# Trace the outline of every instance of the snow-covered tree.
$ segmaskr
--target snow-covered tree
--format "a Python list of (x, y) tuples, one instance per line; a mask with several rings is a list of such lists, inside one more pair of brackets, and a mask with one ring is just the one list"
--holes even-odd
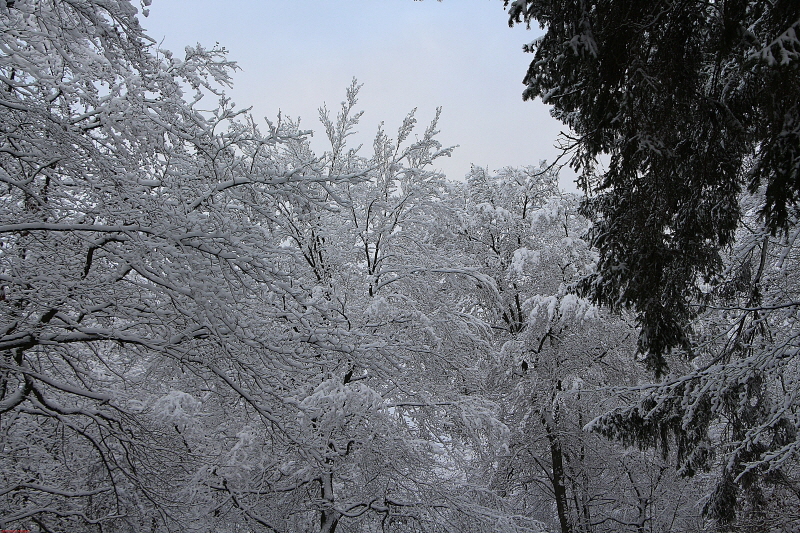
[[(547, 33), (524, 48), (535, 55), (525, 78), (524, 99), (540, 97), (575, 135), (565, 139), (565, 148), (587, 194), (586, 209), (595, 219), (593, 243), (599, 250), (598, 272), (583, 284), (599, 304), (635, 309), (641, 327), (639, 344), (656, 372), (666, 371), (664, 356), (673, 348), (686, 348), (696, 308), (691, 304), (701, 281), (720, 272), (722, 251), (732, 242), (740, 215), (739, 192), (764, 187), (759, 208), (772, 232), (789, 228), (800, 195), (800, 88), (800, 5), (792, 0), (723, 0), (712, 2), (563, 1), (505, 0), (510, 24), (538, 22)], [(609, 156), (607, 169), (596, 175), (598, 155)]]
[(473, 290), (474, 314), (491, 326), (493, 359), (485, 370), (490, 398), (502, 406), (501, 419), (510, 429), (509, 451), (493, 457), (485, 469), (492, 488), (512, 505), (514, 514), (541, 522), (561, 532), (594, 531), (679, 531), (696, 525), (700, 514), (692, 508), (691, 492), (680, 492), (688, 486), (676, 479), (675, 470), (655, 454), (630, 450), (584, 430), (583, 425), (619, 402), (614, 387), (637, 384), (647, 376), (635, 364), (635, 328), (624, 319), (600, 309), (571, 292), (576, 282), (595, 270), (597, 255), (583, 238), (591, 224), (579, 214), (580, 198), (558, 192), (557, 175), (543, 165), (539, 167), (505, 168), (495, 174), (475, 166), (467, 176), (466, 184), (454, 185), (449, 202), (460, 215), (456, 240), (461, 242), (459, 253), (468, 257), (494, 280), (497, 291)]
[[(598, 269), (582, 281), (580, 291), (605, 307), (635, 310), (639, 327), (639, 349), (658, 378), (673, 373), (646, 390), (640, 401), (601, 417), (593, 427), (624, 442), (671, 449), (684, 475), (714, 467), (718, 483), (705, 508), (720, 528), (771, 529), (796, 528), (796, 517), (770, 511), (770, 505), (792, 507), (785, 498), (796, 493), (797, 434), (795, 293), (791, 276), (800, 184), (800, 109), (797, 104), (800, 75), (800, 4), (791, 1), (637, 2), (611, 0), (607, 2), (506, 0), (511, 24), (538, 22), (547, 34), (524, 48), (535, 55), (526, 75), (524, 98), (541, 97), (573, 132), (564, 146), (587, 194), (583, 211), (594, 220), (590, 241), (599, 251)], [(596, 175), (600, 155), (609, 156), (606, 169)]]
[[(358, 85), (352, 85), (335, 120), (324, 107), (320, 115), (332, 148), (319, 159), (318, 171), (356, 177), (327, 188), (322, 202), (310, 203), (303, 197), (278, 204), (272, 224), (284, 247), (303, 260), (291, 263), (293, 281), (328, 311), (325, 320), (335, 325), (348, 349), (314, 361), (307, 374), (292, 373), (296, 389), (283, 392), (297, 403), (298, 442), (306, 444), (281, 466), (280, 483), (252, 474), (252, 466), (240, 470), (236, 487), (226, 477), (240, 504), (279, 531), (307, 527), (317, 518), (321, 530), (368, 531), (381, 526), (389, 530), (458, 531), (466, 524), (476, 530), (508, 530), (516, 525), (502, 525), (503, 505), (489, 490), (469, 479), (478, 455), (505, 442), (506, 427), (496, 419), (497, 406), (483, 397), (479, 364), (485, 360), (486, 327), (462, 308), (461, 295), (478, 280), (493, 283), (475, 268), (453, 262), (443, 246), (449, 213), (442, 200), (443, 177), (429, 168), (434, 159), (448, 153), (436, 140), (436, 119), (418, 140), (405, 144), (416, 120), (411, 113), (392, 140), (379, 128), (372, 155), (365, 158), (345, 145), (361, 115), (355, 112)], [(272, 437), (264, 430), (248, 433), (251, 447), (264, 449)], [(303, 142), (278, 156), (287, 162), (309, 152)], [(290, 524), (281, 517), (307, 518)]]
[(792, 531), (798, 527), (798, 514), (786, 511), (800, 504), (798, 478), (799, 417), (798, 378), (797, 278), (798, 274), (797, 223), (791, 219), (792, 232), (774, 237), (757, 214), (762, 198), (745, 196), (742, 201), (746, 215), (737, 234), (737, 242), (726, 258), (726, 270), (704, 288), (705, 295), (697, 304), (701, 313), (695, 329), (691, 366), (677, 370), (661, 381), (643, 388), (635, 401), (607, 413), (593, 422), (593, 430), (628, 443), (660, 448), (665, 456), (671, 455), (686, 476), (712, 471), (715, 485), (704, 501), (705, 513), (715, 520), (720, 530)]
[[(167, 496), (172, 473), (167, 463), (181, 464), (169, 446), (175, 435), (144, 426), (131, 404), (148, 399), (148, 373), (165, 358), (175, 364), (209, 334), (211, 323), (199, 313), (212, 310), (216, 280), (200, 264), (235, 269), (216, 242), (234, 235), (223, 230), (216, 238), (208, 212), (194, 205), (204, 188), (213, 187), (224, 140), (212, 134), (214, 125), (227, 117), (202, 116), (194, 107), (201, 93), (227, 81), (231, 64), (220, 49), (188, 48), (185, 60), (153, 53), (135, 18), (135, 9), (127, 2), (19, 2), (0, 5), (0, 78), (3, 88), (0, 98), (0, 178), (3, 182), (0, 271), (2, 286), (0, 405), (3, 451), (3, 526), (43, 530), (97, 528), (143, 531), (164, 522), (166, 516), (155, 512), (151, 501)], [(185, 88), (198, 93), (186, 99)], [(199, 271), (190, 281), (185, 273)]]
[[(372, 186), (404, 176), (407, 195), (427, 179), (421, 170), (436, 155), (433, 128), (414, 146), (389, 154), (387, 136), (380, 136), (376, 156), (340, 164), (345, 135), (332, 132), (333, 151), (318, 158), (311, 153), (295, 123), (280, 119), (262, 132), (249, 117), (234, 110), (224, 96), (212, 111), (199, 111), (233, 69), (221, 49), (187, 48), (185, 60), (152, 48), (127, 1), (15, 2), (0, 7), (2, 97), (1, 204), (2, 362), (0, 405), (2, 440), (2, 526), (46, 530), (93, 528), (124, 531), (208, 529), (210, 524), (257, 524), (265, 530), (291, 531), (316, 522), (323, 532), (368, 513), (380, 520), (412, 520), (443, 525), (468, 508), (445, 498), (462, 485), (433, 441), (443, 434), (416, 422), (409, 410), (443, 410), (415, 379), (422, 375), (421, 353), (435, 343), (419, 311), (393, 308), (386, 300), (359, 298), (391, 275), (388, 267), (370, 268), (357, 285), (346, 283), (360, 264), (339, 261), (352, 253), (352, 242), (324, 244), (331, 223), (350, 224), (346, 184)], [(394, 232), (383, 214), (379, 260)], [(397, 331), (421, 335), (416, 343), (396, 339)], [(470, 412), (459, 402), (449, 403), (455, 413)], [(407, 477), (398, 479), (397, 471), (414, 466)]]
[[(340, 117), (321, 115), (332, 149), (316, 157), (295, 121), (280, 118), (261, 130), (247, 114), (236, 111), (219, 90), (233, 67), (221, 49), (187, 48), (185, 60), (153, 48), (127, 1), (17, 2), (0, 7), (2, 29), (0, 178), (5, 189), (0, 206), (2, 313), (0, 405), (2, 527), (49, 530), (155, 531), (160, 530), (369, 531), (384, 526), (390, 530), (459, 531), (466, 526), (493, 530), (503, 515), (491, 493), (468, 481), (472, 460), (488, 444), (503, 445), (505, 427), (495, 419), (496, 406), (475, 393), (483, 330), (441, 289), (433, 299), (429, 291), (484, 278), (434, 253), (440, 234), (428, 227), (436, 217), (441, 177), (428, 167), (435, 158), (450, 153), (436, 142), (436, 119), (418, 141), (408, 142), (415, 120), (409, 115), (394, 141), (380, 130), (371, 156), (363, 157), (345, 146), (359, 115), (354, 113), (357, 85), (350, 88)], [(219, 106), (204, 105), (219, 96)]]

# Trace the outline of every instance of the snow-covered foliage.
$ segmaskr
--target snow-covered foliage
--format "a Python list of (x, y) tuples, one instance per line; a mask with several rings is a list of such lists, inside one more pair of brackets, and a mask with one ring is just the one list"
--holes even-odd
[[(475, 510), (460, 467), (477, 443), (502, 442), (504, 427), (493, 419), (493, 404), (455, 391), (451, 384), (471, 381), (482, 331), (452, 313), (449, 301), (425, 299), (413, 279), (474, 277), (474, 273), (423, 253), (432, 246), (422, 223), (442, 177), (426, 169), (435, 158), (450, 153), (436, 142), (435, 120), (418, 141), (407, 142), (416, 122), (411, 114), (394, 140), (380, 130), (372, 157), (358, 156), (345, 142), (355, 124), (356, 84), (349, 88), (341, 115), (334, 121), (321, 112), (332, 150), (316, 157), (295, 122), (281, 117), (262, 131), (246, 113), (235, 110), (220, 91), (233, 67), (222, 49), (187, 48), (184, 60), (156, 49), (138, 26), (135, 9), (126, 1), (37, 2), (21, 0), (0, 7), (2, 34), (0, 117), (2, 125), (0, 173), (5, 191), (0, 204), (2, 349), (2, 527), (55, 530), (101, 527), (105, 531), (206, 530), (249, 522), (268, 530), (293, 531), (321, 523), (323, 531), (411, 518), (428, 525), (456, 521), (453, 513), (493, 517), (492, 507)], [(464, 351), (455, 358), (454, 339)]]
[[(739, 498), (755, 514), (789, 503), (797, 486), (796, 231), (774, 236), (749, 213), (723, 275), (705, 282), (691, 365), (676, 359), (676, 375), (653, 386), (636, 360), (636, 327), (627, 315), (613, 315), (580, 295), (576, 284), (597, 272), (599, 255), (584, 238), (593, 226), (581, 213), (581, 199), (559, 192), (557, 174), (549, 166), (471, 170), (464, 182), (447, 182), (434, 165), (452, 151), (438, 141), (439, 112), (418, 135), (413, 110), (392, 134), (381, 125), (367, 154), (347, 144), (361, 121), (355, 80), (335, 116), (323, 106), (319, 118), (330, 148), (316, 155), (298, 121), (280, 116), (262, 126), (233, 106), (222, 91), (235, 67), (222, 48), (186, 47), (184, 58), (156, 48), (138, 25), (135, 8), (126, 0), (17, 0), (0, 4), (0, 479), (0, 528), (49, 531), (486, 532), (512, 533), (700, 530), (699, 498), (706, 494), (707, 509), (722, 517)], [(603, 440), (598, 433), (625, 438), (632, 431), (649, 442), (677, 435), (680, 473), (697, 473), (702, 483), (691, 489), (663, 457)], [(710, 467), (723, 473), (715, 491), (701, 470)]]
[(544, 163), (539, 167), (505, 168), (495, 174), (475, 166), (468, 175), (466, 185), (453, 185), (450, 201), (458, 207), (459, 230), (455, 236), (462, 253), (493, 279), (495, 289), (474, 291), (472, 312), (491, 326), (491, 358), (485, 370), (489, 396), (501, 406), (500, 419), (511, 429), (508, 447), (497, 452), (484, 474), (495, 491), (511, 501), (515, 514), (545, 523), (549, 531), (617, 531), (621, 528), (651, 527), (660, 531), (691, 529), (702, 522), (689, 494), (680, 493), (689, 485), (678, 480), (674, 469), (654, 454), (628, 450), (583, 430), (585, 424), (618, 403), (613, 387), (637, 384), (647, 376), (635, 364), (635, 329), (626, 318), (613, 315), (575, 294), (573, 284), (594, 271), (598, 254), (583, 240), (591, 224), (579, 214), (580, 198), (559, 192), (555, 175)]
[(797, 504), (798, 457), (800, 453), (800, 407), (798, 363), (798, 275), (798, 224), (793, 219), (791, 232), (773, 237), (757, 216), (757, 205), (762, 198), (743, 196), (746, 217), (737, 235), (737, 243), (727, 256), (725, 272), (713, 281), (700, 305), (702, 312), (696, 324), (691, 367), (667, 376), (664, 380), (642, 388), (638, 402), (615, 409), (592, 422), (591, 429), (631, 444), (650, 445), (672, 455), (685, 475), (714, 471), (715, 487), (704, 504), (707, 514), (725, 525), (769, 531), (788, 531), (799, 526), (800, 516), (780, 513)]

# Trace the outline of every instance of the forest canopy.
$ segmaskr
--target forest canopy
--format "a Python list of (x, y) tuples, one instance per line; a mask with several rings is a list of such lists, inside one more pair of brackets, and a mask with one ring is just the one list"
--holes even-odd
[[(671, 200), (651, 199), (662, 242), (670, 267), (650, 287), (651, 299), (664, 310), (669, 297), (682, 304), (669, 323), (680, 331), (655, 349), (648, 316), (634, 296), (610, 299), (622, 286), (606, 272), (638, 249), (612, 230), (622, 228), (649, 244), (648, 225), (620, 225), (603, 206), (629, 205), (626, 193), (653, 194), (653, 176), (631, 164), (678, 165), (668, 150), (631, 161), (624, 133), (603, 130), (586, 142), (613, 155), (621, 177), (591, 181), (594, 153), (577, 141), (575, 154), (592, 189), (588, 199), (560, 192), (557, 172), (548, 163), (495, 170), (474, 165), (462, 181), (450, 181), (435, 166), (454, 149), (440, 140), (439, 109), (421, 129), (413, 110), (393, 130), (380, 125), (368, 149), (347, 144), (360, 126), (359, 85), (354, 79), (337, 109), (319, 108), (319, 131), (328, 146), (317, 154), (297, 119), (281, 116), (259, 122), (224, 96), (237, 68), (223, 47), (188, 46), (181, 55), (160, 48), (140, 29), (137, 8), (127, 0), (15, 0), (0, 6), (0, 530), (114, 532), (500, 532), (504, 533), (737, 530), (790, 531), (800, 523), (798, 508), (798, 286), (797, 214), (790, 179), (784, 201), (770, 193), (773, 174), (750, 178), (772, 146), (741, 133), (714, 130), (742, 157), (732, 185), (708, 171), (685, 214), (728, 217), (697, 243), (668, 214), (689, 190), (675, 173)], [(782, 60), (754, 59), (752, 65), (796, 75), (796, 42), (787, 37), (769, 52)], [(537, 19), (544, 2), (513, 2), (514, 20), (543, 20), (554, 32), (578, 27), (567, 18)], [(564, 49), (564, 33), (537, 46), (562, 51), (559, 61), (594, 61), (583, 36)], [(686, 117), (670, 117), (664, 144), (684, 132), (706, 141)], [(576, 98), (616, 100), (598, 89), (576, 87)], [(657, 382), (637, 355), (637, 345), (655, 370), (672, 371)], [(584, 119), (577, 106), (564, 116), (577, 133)], [(646, 257), (618, 275), (656, 268)], [(713, 257), (705, 278), (688, 262)], [(692, 140), (682, 164), (700, 165)], [(722, 120), (728, 113), (702, 102), (695, 105)], [(766, 10), (764, 25), (780, 26), (779, 13)], [(683, 257), (683, 238), (699, 255)], [(639, 204), (629, 208), (632, 218), (646, 215)], [(756, 132), (764, 119), (748, 115)], [(765, 106), (763, 93), (746, 101)], [(775, 98), (776, 109), (797, 110)]]

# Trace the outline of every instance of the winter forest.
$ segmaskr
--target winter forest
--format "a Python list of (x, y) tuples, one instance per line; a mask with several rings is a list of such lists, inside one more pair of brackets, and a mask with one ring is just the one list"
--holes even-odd
[[(222, 47), (190, 46), (180, 54), (161, 49), (139, 26), (151, 0), (2, 0), (0, 12), (0, 530), (20, 532), (418, 533), (797, 532), (800, 528), (800, 5), (794, 0), (505, 0), (496, 10), (512, 24), (541, 25), (546, 34), (526, 48), (532, 59), (520, 97), (541, 98), (572, 133), (561, 138), (561, 161), (497, 170), (474, 165), (466, 176), (442, 176), (435, 163), (454, 149), (439, 141), (438, 117), (409, 114), (398, 129), (381, 127), (370, 146), (354, 147), (350, 137), (362, 128), (358, 81), (342, 88), (339, 108), (320, 107), (314, 134), (326, 138), (327, 150), (313, 152), (308, 131), (286, 116), (260, 121), (225, 97), (236, 67)], [(558, 190), (562, 163), (577, 171), (580, 196)]]

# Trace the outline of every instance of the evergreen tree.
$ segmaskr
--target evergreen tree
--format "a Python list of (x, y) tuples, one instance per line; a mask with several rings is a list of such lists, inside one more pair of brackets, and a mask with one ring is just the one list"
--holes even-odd
[[(794, 266), (800, 184), (800, 4), (795, 1), (736, 0), (673, 2), (507, 0), (511, 24), (538, 21), (547, 33), (525, 49), (536, 54), (525, 78), (525, 99), (541, 97), (573, 132), (563, 146), (587, 196), (582, 211), (595, 221), (590, 236), (600, 255), (597, 271), (583, 279), (578, 287), (598, 304), (635, 310), (640, 327), (639, 350), (657, 376), (673, 371), (658, 384), (637, 387), (639, 400), (601, 416), (589, 427), (628, 444), (659, 447), (674, 458), (684, 476), (714, 469), (716, 488), (709, 494), (704, 511), (723, 530), (790, 531), (797, 527), (797, 516), (777, 510), (796, 507), (799, 412), (797, 389), (797, 296)], [(598, 171), (599, 156), (609, 157), (605, 170)], [(681, 362), (671, 354), (692, 359)]]
[[(677, 346), (689, 350), (687, 325), (696, 314), (691, 304), (700, 281), (710, 279), (721, 267), (720, 250), (731, 243), (740, 217), (739, 194), (744, 186), (752, 192), (764, 185), (766, 191), (760, 212), (772, 234), (790, 227), (800, 191), (800, 61), (800, 4), (792, 0), (738, 0), (681, 2), (622, 0), (586, 1), (506, 0), (511, 24), (537, 20), (547, 33), (525, 49), (536, 54), (525, 77), (524, 99), (539, 97), (552, 106), (552, 113), (574, 132), (564, 147), (573, 166), (580, 171), (579, 184), (589, 196), (583, 208), (595, 221), (591, 239), (601, 255), (597, 273), (586, 279), (581, 288), (597, 302), (613, 307), (636, 308), (641, 329), (639, 345), (650, 367), (660, 374), (666, 370), (664, 355)], [(611, 156), (606, 171), (596, 174), (598, 157)]]

